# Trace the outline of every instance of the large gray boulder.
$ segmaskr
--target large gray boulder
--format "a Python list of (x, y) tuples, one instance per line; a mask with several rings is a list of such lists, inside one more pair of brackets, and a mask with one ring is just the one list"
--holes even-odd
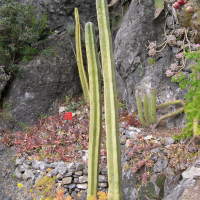
[[(35, 122), (42, 112), (49, 115), (56, 114), (58, 110), (57, 107), (60, 102), (64, 100), (66, 95), (74, 95), (82, 93), (79, 77), (75, 53), (75, 37), (66, 31), (66, 27), (75, 24), (74, 9), (76, 6), (79, 10), (82, 35), (84, 39), (84, 27), (86, 22), (91, 21), (96, 25), (96, 14), (95, 1), (91, 0), (42, 0), (38, 1), (28, 0), (20, 0), (23, 4), (30, 3), (39, 9), (36, 14), (39, 18), (44, 12), (47, 16), (47, 30), (54, 31), (54, 34), (49, 36), (47, 41), (41, 42), (36, 46), (41, 51), (46, 48), (49, 47), (54, 50), (54, 55), (50, 57), (47, 57), (39, 55), (37, 56), (27, 63), (21, 63), (22, 69), (22, 74), (16, 77), (6, 85), (8, 81), (1, 82), (1, 86), (0, 90), (2, 99), (7, 107), (3, 112), (5, 113), (4, 117), (0, 119), (0, 128), (7, 128), (13, 130), (17, 130), (30, 125)], [(84, 63), (86, 67), (86, 60), (84, 42), (82, 46)]]
[(56, 114), (57, 108), (59, 102), (64, 100), (65, 96), (73, 94), (74, 95), (81, 93), (81, 88), (79, 78), (78, 70), (75, 56), (72, 50), (68, 34), (65, 31), (60, 34), (54, 33), (49, 39), (44, 46), (50, 46), (55, 51), (55, 55), (48, 57), (42, 56), (38, 56), (27, 63), (22, 64), (22, 72), (21, 76), (17, 76), (11, 83), (7, 89), (4, 95), (4, 101), (10, 104), (11, 109), (9, 112), (9, 120), (4, 119), (2, 122), (2, 127), (11, 129), (19, 127), (17, 124), (31, 125), (34, 122), (36, 122), (41, 113), (50, 114)]
[[(171, 47), (167, 45), (164, 49), (155, 56), (155, 64), (150, 66), (147, 46), (149, 46), (149, 42), (156, 42), (158, 46), (164, 42), (164, 34), (165, 14), (163, 10), (158, 18), (154, 19), (154, 15), (155, 9), (154, 4), (154, 0), (139, 0), (141, 1), (135, 0), (130, 6), (124, 17), (115, 39), (114, 58), (116, 73), (116, 82), (118, 91), (126, 101), (129, 111), (137, 110), (136, 101), (136, 93), (143, 95), (145, 91), (150, 96), (151, 89), (155, 88), (157, 96), (156, 100), (158, 104), (182, 98), (184, 97), (179, 88), (177, 83), (172, 83), (170, 78), (165, 75), (168, 66), (175, 62), (175, 55), (173, 52)], [(170, 127), (182, 125), (184, 120), (183, 115), (176, 120), (172, 119), (167, 125)], [(170, 112), (175, 110), (174, 105), (165, 111)]]

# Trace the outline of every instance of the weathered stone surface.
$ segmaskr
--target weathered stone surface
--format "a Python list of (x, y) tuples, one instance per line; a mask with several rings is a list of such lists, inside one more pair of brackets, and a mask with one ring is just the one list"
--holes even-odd
[(66, 177), (62, 179), (62, 183), (65, 184), (71, 184), (72, 182), (72, 177)]
[(196, 181), (192, 179), (184, 179), (180, 181), (180, 182), (169, 195), (164, 198), (163, 200), (173, 200), (171, 199), (182, 200), (183, 198), (183, 194), (186, 188), (188, 188), (194, 186)]
[(131, 169), (124, 171), (122, 171), (122, 187), (123, 195), (124, 199), (129, 200), (135, 200), (138, 198), (136, 197), (137, 193), (136, 187), (137, 181), (136, 174), (131, 172)]
[(173, 144), (175, 142), (173, 138), (169, 137), (168, 137), (164, 138), (164, 139), (163, 143), (164, 141), (164, 145), (167, 145), (165, 146)]
[[(115, 40), (114, 57), (116, 77), (117, 90), (122, 95), (126, 102), (127, 106), (132, 108), (132, 111), (137, 109), (135, 94), (138, 93), (142, 95), (145, 91), (149, 97), (152, 87), (156, 90), (157, 97), (156, 101), (158, 104), (169, 101), (174, 100), (174, 95), (177, 99), (185, 97), (184, 95), (178, 88), (178, 84), (171, 82), (171, 78), (166, 76), (166, 70), (165, 66), (169, 66), (174, 62), (175, 56), (168, 45), (154, 57), (155, 64), (150, 66), (149, 62), (148, 49), (145, 47), (149, 46), (149, 42), (156, 42), (158, 46), (163, 43), (163, 33), (165, 20), (163, 11), (155, 20), (154, 15), (155, 10), (154, 5), (154, 0), (141, 1), (140, 3), (135, 0), (130, 6), (124, 17), (121, 25), (117, 33)], [(177, 125), (183, 125), (184, 117), (180, 116), (181, 117), (171, 118), (166, 125), (170, 127)], [(175, 110), (175, 105), (162, 111), (164, 114)]]
[(85, 183), (83, 184), (77, 184), (77, 188), (80, 189), (87, 189), (87, 184)]
[(55, 169), (59, 170), (58, 171), (58, 173), (61, 173), (59, 174), (63, 175), (67, 172), (68, 168), (67, 164), (63, 162), (62, 162), (58, 163), (58, 164)]
[(200, 176), (200, 169), (193, 166), (192, 166), (188, 168), (182, 173), (182, 177), (186, 179), (193, 179), (193, 176), (196, 175), (195, 177), (196, 177)]
[(25, 170), (25, 172), (23, 174), (23, 179), (26, 180), (30, 178), (33, 180), (34, 179), (34, 175), (32, 170)]
[(86, 176), (80, 176), (79, 179), (79, 183), (86, 183), (88, 179), (88, 177)]
[(155, 164), (153, 168), (154, 172), (157, 172), (155, 173), (160, 172), (163, 170), (167, 167), (168, 162), (166, 158), (167, 157), (160, 157), (156, 163)]

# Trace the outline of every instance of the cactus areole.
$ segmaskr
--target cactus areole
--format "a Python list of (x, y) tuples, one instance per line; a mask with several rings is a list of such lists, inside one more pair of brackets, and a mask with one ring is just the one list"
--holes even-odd
[(106, 136), (107, 159), (108, 177), (108, 185), (109, 183), (108, 194), (109, 200), (123, 200), (121, 184), (122, 180), (121, 163), (121, 153), (119, 137), (119, 120), (117, 102), (117, 97), (115, 77), (114, 67), (113, 52), (109, 20), (107, 0), (96, 0), (97, 16), (99, 29), (100, 43), (102, 64), (103, 68), (104, 88), (104, 100), (105, 114)]

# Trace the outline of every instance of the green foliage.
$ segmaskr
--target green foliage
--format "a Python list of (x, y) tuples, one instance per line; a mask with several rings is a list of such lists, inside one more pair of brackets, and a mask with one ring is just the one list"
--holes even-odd
[(47, 118), (49, 116), (45, 115), (42, 111), (40, 114), (40, 118), (43, 119)]
[[(187, 78), (183, 72), (181, 72), (172, 77), (172, 82), (176, 82), (179, 83), (179, 86), (182, 90), (186, 88), (188, 92), (185, 97), (186, 101), (184, 110), (186, 114), (186, 118), (188, 122), (186, 122), (186, 126), (183, 130), (181, 135), (180, 136), (174, 135), (174, 139), (178, 141), (179, 140), (187, 137), (191, 137), (193, 134), (193, 121), (196, 117), (199, 121), (200, 119), (200, 79), (197, 79), (196, 76), (200, 71), (200, 54), (199, 50), (197, 51), (184, 53), (185, 58), (194, 60), (197, 64), (196, 65), (192, 65), (189, 67), (193, 69), (193, 71)], [(197, 127), (198, 129), (197, 133), (199, 134), (200, 132), (200, 126), (199, 123)]]
[(66, 29), (68, 33), (71, 37), (74, 37), (75, 35), (75, 24), (73, 23), (69, 23), (66, 27)]
[(11, 116), (9, 114), (10, 109), (11, 111), (11, 107), (9, 103), (3, 103), (2, 107), (0, 111), (0, 118), (4, 120), (6, 119), (11, 120)]
[(154, 64), (155, 64), (154, 58), (150, 58), (149, 60), (149, 64), (153, 65)]
[(37, 54), (39, 52), (31, 46), (34, 44), (45, 34), (43, 30), (46, 26), (46, 20), (47, 18), (45, 14), (42, 15), (41, 19), (37, 19), (35, 16), (36, 8), (29, 4), (24, 4), (20, 3), (16, 0), (1, 0), (0, 15), (0, 61), (1, 65), (8, 67), (19, 62), (21, 60), (25, 61), (29, 61), (33, 55)]
[(54, 55), (55, 51), (55, 50), (50, 47), (46, 47), (43, 51), (42, 49), (41, 55), (48, 57), (50, 57)]

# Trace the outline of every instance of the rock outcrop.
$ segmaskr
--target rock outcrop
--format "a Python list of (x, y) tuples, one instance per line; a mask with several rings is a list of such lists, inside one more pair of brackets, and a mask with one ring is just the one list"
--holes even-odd
[[(126, 101), (127, 107), (131, 110), (137, 110), (135, 95), (138, 93), (143, 95), (145, 91), (149, 95), (152, 88), (156, 89), (157, 99), (156, 98), (157, 104), (183, 98), (185, 94), (181, 93), (177, 83), (172, 83), (170, 78), (165, 74), (168, 67), (173, 63), (175, 63), (175, 54), (172, 47), (168, 45), (154, 57), (155, 64), (150, 64), (149, 61), (148, 50), (149, 42), (157, 42), (157, 46), (161, 45), (166, 39), (164, 35), (165, 15), (164, 11), (162, 11), (158, 18), (154, 19), (154, 14), (155, 10), (154, 5), (154, 0), (139, 1), (135, 0), (130, 6), (124, 17), (121, 25), (117, 33), (115, 40), (114, 58), (116, 73), (116, 79), (118, 92), (121, 94)], [(167, 125), (170, 127), (183, 125), (183, 117), (176, 120), (172, 119)], [(173, 106), (166, 112), (174, 111), (175, 107)]]

